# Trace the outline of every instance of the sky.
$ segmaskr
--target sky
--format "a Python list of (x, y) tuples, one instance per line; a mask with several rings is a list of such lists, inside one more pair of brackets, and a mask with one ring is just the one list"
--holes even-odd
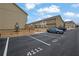
[(43, 20), (45, 18), (52, 17), (58, 15), (60, 15), (62, 17), (63, 21), (73, 21), (77, 24), (79, 24), (79, 4), (77, 3), (17, 3), (17, 5), (21, 8), (27, 13), (28, 13), (28, 18), (27, 23), (31, 23), (36, 21)]

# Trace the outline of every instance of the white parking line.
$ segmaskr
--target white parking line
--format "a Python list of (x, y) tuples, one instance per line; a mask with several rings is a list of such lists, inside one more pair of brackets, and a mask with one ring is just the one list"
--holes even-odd
[(7, 56), (8, 45), (9, 41), (9, 37), (7, 37), (7, 39), (4, 52), (3, 55), (3, 56)]
[(27, 56), (31, 56), (38, 53), (39, 52), (43, 50), (43, 49), (39, 47), (37, 48), (30, 50), (32, 51), (27, 52)]
[(30, 37), (38, 41), (43, 43), (44, 44), (48, 46), (52, 45), (50, 44), (49, 44), (41, 40), (31, 36)]
[(67, 36), (62, 35), (61, 38), (65, 38)]
[(57, 42), (58, 40), (59, 39), (56, 39), (52, 40), (52, 42)]

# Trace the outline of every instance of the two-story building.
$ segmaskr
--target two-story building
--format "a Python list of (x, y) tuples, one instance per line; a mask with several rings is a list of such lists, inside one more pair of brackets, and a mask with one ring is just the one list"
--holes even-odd
[(31, 23), (29, 24), (35, 27), (33, 28), (43, 28), (41, 29), (46, 28), (47, 29), (53, 27), (64, 27), (64, 22), (61, 17), (60, 15), (56, 15), (58, 16), (54, 16), (52, 17), (46, 18), (42, 20)]
[(67, 28), (67, 30), (74, 29), (76, 28), (76, 24), (72, 21), (66, 21), (65, 24), (65, 28)]
[(15, 29), (15, 24), (18, 23), (20, 27), (20, 29), (26, 28), (25, 27), (25, 26), (27, 19), (28, 14), (23, 10), (15, 4), (13, 3), (0, 3), (0, 30), (2, 30), (6, 29), (4, 30), (9, 29)]
[(52, 17), (46, 18), (42, 20), (31, 23), (29, 24), (31, 25), (36, 29), (40, 29), (44, 30), (45, 28), (45, 30), (52, 27), (64, 27), (64, 22), (61, 17), (60, 15), (56, 15), (58, 16), (54, 16)]

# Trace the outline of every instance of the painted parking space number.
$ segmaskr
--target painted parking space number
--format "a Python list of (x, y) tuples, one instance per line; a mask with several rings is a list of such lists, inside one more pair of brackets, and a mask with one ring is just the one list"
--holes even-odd
[(30, 50), (32, 51), (27, 52), (27, 56), (30, 56), (35, 54), (43, 50), (43, 49), (39, 47), (37, 48)]

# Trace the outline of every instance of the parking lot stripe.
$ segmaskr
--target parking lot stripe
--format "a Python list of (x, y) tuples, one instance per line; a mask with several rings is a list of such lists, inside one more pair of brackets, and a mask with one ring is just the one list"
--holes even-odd
[(48, 46), (52, 45), (50, 44), (49, 44), (41, 40), (31, 36), (30, 37), (38, 41), (43, 43), (44, 44)]
[(7, 56), (8, 45), (9, 41), (9, 37), (7, 37), (7, 39), (4, 51), (3, 56)]
[(57, 42), (58, 40), (59, 39), (56, 39), (52, 40), (52, 42)]

